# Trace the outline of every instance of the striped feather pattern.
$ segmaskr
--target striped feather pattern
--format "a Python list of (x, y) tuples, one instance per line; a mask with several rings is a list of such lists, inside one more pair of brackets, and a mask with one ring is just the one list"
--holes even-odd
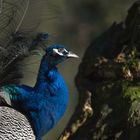
[(29, 122), (25, 116), (19, 112), (11, 108), (2, 106), (0, 108), (0, 140), (35, 140), (34, 132), (33, 131), (31, 126)]

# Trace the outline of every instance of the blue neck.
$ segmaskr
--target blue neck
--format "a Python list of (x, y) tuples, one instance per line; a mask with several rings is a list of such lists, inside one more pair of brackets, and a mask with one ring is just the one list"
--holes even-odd
[(48, 61), (48, 60), (45, 55), (44, 55), (41, 61), (41, 62), (38, 74), (37, 79), (37, 83), (36, 81), (35, 87), (36, 89), (40, 89), (40, 91), (42, 87), (43, 89), (42, 83), (44, 85), (45, 83), (46, 85), (49, 79), (48, 78), (48, 76), (50, 72), (51, 71), (57, 68), (55, 66), (51, 66)]
[[(42, 95), (39, 97), (43, 97), (42, 100), (36, 105), (40, 105), (42, 109), (41, 110), (37, 116), (33, 114), (31, 114), (31, 116), (35, 121), (35, 127), (36, 135), (40, 136), (38, 137), (42, 136), (52, 128), (58, 121), (63, 115), (66, 109), (68, 102), (68, 92), (67, 87), (63, 78), (59, 73), (57, 70), (56, 66), (52, 66), (49, 62), (50, 62), (50, 59), (46, 58), (48, 56), (44, 56), (42, 59), (40, 66), (39, 72), (38, 74), (37, 81), (34, 88), (37, 94), (38, 95)], [(47, 97), (47, 101), (46, 99), (45, 97)], [(44, 115), (45, 114), (47, 115)]]

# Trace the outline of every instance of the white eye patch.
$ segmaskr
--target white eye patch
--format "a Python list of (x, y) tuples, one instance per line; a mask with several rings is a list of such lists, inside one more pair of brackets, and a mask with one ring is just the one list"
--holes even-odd
[(69, 53), (68, 52), (65, 48), (63, 49), (59, 48), (61, 49), (53, 49), (53, 53), (56, 54), (61, 55), (59, 56), (64, 56), (65, 53)]

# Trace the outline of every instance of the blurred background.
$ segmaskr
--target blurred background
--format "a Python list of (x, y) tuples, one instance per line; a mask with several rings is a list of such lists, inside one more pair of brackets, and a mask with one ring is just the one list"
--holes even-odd
[[(39, 31), (48, 32), (50, 35), (50, 39), (49, 43), (54, 43), (54, 42), (66, 45), (70, 50), (74, 52), (80, 56), (80, 60), (69, 60), (60, 65), (59, 64), (59, 68), (66, 81), (69, 91), (70, 98), (69, 105), (67, 111), (62, 119), (55, 128), (48, 133), (44, 138), (44, 140), (56, 140), (61, 133), (65, 127), (71, 116), (74, 111), (78, 101), (78, 94), (76, 88), (74, 84), (74, 78), (77, 72), (79, 63), (81, 62), (83, 56), (86, 49), (94, 38), (95, 38), (108, 28), (114, 22), (118, 22), (123, 21), (125, 17), (129, 8), (134, 1), (132, 0), (94, 0), (52, 0), (48, 5), (48, 7), (46, 7), (46, 11), (50, 17), (42, 22), (39, 28)], [(36, 77), (41, 56), (32, 56), (28, 59), (28, 63), (25, 59), (25, 64), (24, 68), (25, 76), (21, 83), (27, 84), (34, 85)], [(31, 64), (33, 65), (28, 65), (27, 63)]]

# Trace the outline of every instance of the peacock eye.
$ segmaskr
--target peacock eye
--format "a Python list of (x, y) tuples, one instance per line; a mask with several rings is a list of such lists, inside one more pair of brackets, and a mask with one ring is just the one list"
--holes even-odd
[(58, 51), (59, 52), (63, 53), (64, 51), (64, 49), (63, 48), (59, 48)]

